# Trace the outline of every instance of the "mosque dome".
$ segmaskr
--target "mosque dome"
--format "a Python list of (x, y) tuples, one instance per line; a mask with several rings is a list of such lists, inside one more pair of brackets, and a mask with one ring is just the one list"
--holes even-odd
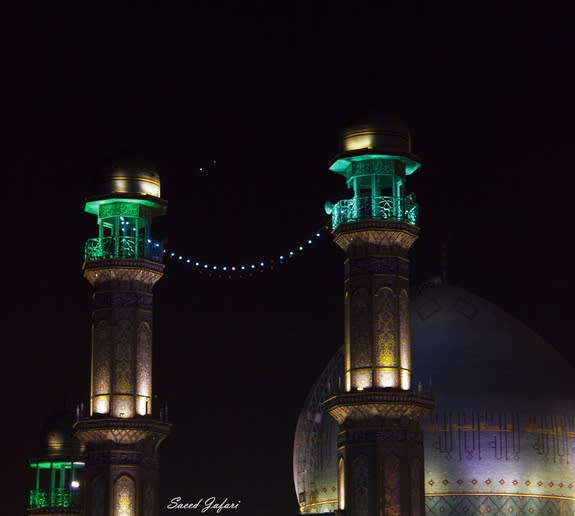
[[(551, 345), (518, 320), (491, 303), (465, 290), (439, 281), (413, 296), (410, 309), (414, 387), (431, 385), (435, 403), (434, 411), (421, 423), (424, 435), (426, 514), (575, 514), (575, 371)], [(342, 346), (334, 355), (311, 389), (297, 423), (294, 444), (294, 482), (302, 514), (334, 512), (336, 508), (337, 488), (337, 423), (323, 411), (322, 401), (342, 389), (344, 351)]]

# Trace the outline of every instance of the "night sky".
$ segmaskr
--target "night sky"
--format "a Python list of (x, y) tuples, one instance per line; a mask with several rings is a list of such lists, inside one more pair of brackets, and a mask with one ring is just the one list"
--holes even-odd
[[(412, 286), (441, 273), (441, 250), (445, 248), (447, 280), (500, 305), (551, 342), (575, 365), (571, 336), (573, 274), (572, 215), (574, 88), (572, 32), (567, 14), (547, 5), (544, 13), (521, 3), (443, 6), (431, 1), (424, 7), (374, 2), (320, 8), (312, 5), (188, 2), (190, 8), (49, 9), (5, 12), (2, 47), (4, 191), (1, 385), (5, 406), (2, 433), (6, 463), (4, 514), (23, 514), (32, 480), (26, 461), (37, 453), (41, 422), (55, 409), (88, 399), (91, 289), (82, 276), (83, 244), (97, 233), (96, 219), (83, 212), (83, 201), (99, 171), (108, 163), (135, 157), (153, 163), (160, 175), (169, 213), (155, 222), (155, 237), (178, 255), (216, 264), (254, 263), (279, 256), (300, 245), (328, 222), (323, 202), (347, 197), (343, 178), (328, 171), (328, 163), (339, 150), (341, 129), (368, 108), (400, 115), (411, 130), (414, 151), (424, 163), (407, 183), (420, 205), (421, 236), (412, 249)], [(161, 448), (161, 506), (177, 495), (190, 500), (212, 496), (242, 501), (238, 513), (253, 516), (298, 514), (292, 474), (293, 434), (307, 391), (343, 341), (343, 254), (324, 232), (289, 263), (240, 279), (198, 273), (192, 266), (167, 259), (165, 275), (155, 289), (155, 394), (168, 403), (173, 432)]]

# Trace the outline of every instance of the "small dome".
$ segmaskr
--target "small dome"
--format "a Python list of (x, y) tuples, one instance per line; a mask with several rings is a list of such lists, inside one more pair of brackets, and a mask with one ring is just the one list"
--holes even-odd
[(41, 433), (41, 440), (42, 454), (48, 457), (75, 457), (83, 454), (83, 445), (72, 434), (72, 426), (74, 422), (73, 414), (69, 411), (65, 410), (59, 410), (53, 414), (48, 418), (43, 426)]
[(357, 114), (349, 120), (346, 125), (346, 129), (368, 126), (373, 127), (377, 127), (381, 129), (386, 129), (392, 131), (409, 132), (408, 128), (404, 120), (398, 115), (391, 112), (379, 113), (374, 110), (369, 110)]
[(94, 195), (124, 194), (133, 194), (149, 196), (161, 198), (160, 185), (160, 177), (152, 164), (139, 160), (127, 160), (124, 162), (105, 167), (97, 179), (98, 183)]
[(343, 131), (342, 140), (342, 151), (347, 153), (366, 149), (383, 154), (411, 154), (411, 138), (409, 129), (401, 119), (393, 115), (378, 116), (370, 115), (362, 115), (353, 122)]

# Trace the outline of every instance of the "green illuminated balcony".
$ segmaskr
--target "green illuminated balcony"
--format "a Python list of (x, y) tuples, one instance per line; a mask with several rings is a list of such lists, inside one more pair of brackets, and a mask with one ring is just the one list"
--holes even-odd
[(120, 236), (116, 237), (108, 236), (109, 237), (93, 238), (88, 240), (85, 245), (84, 254), (85, 261), (92, 261), (112, 259), (145, 259), (163, 263), (163, 245), (159, 242), (132, 236)]
[(411, 197), (373, 196), (368, 195), (339, 201), (333, 206), (332, 217), (332, 227), (334, 228), (341, 224), (366, 220), (389, 220), (393, 221), (406, 222), (413, 225), (417, 225), (418, 221), (418, 206)]
[(64, 488), (56, 488), (52, 489), (34, 489), (30, 491), (29, 502), (29, 508), (71, 508), (80, 506), (80, 492)]

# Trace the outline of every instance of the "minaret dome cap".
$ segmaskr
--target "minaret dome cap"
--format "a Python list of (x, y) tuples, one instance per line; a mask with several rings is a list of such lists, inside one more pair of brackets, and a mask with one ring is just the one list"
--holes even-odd
[(395, 115), (391, 114), (379, 115), (368, 114), (358, 117), (346, 126), (342, 134), (341, 151), (345, 153), (363, 151), (367, 150), (371, 153), (375, 151), (382, 154), (396, 154), (407, 155), (411, 154), (411, 137), (409, 129), (403, 120)]
[(41, 429), (41, 444), (42, 452), (45, 457), (68, 457), (80, 457), (83, 453), (84, 447), (80, 441), (72, 435), (72, 428), (74, 421), (72, 413), (66, 410), (59, 410), (50, 415)]
[(348, 174), (352, 162), (367, 159), (380, 158), (397, 160), (404, 163), (406, 175), (410, 175), (420, 167), (422, 159), (412, 152), (410, 131), (405, 123), (400, 117), (390, 114), (383, 115), (368, 113), (355, 118), (347, 124), (341, 134), (340, 152), (329, 162), (329, 169), (345, 176), (349, 179)]
[(98, 196), (103, 195), (125, 194), (132, 195), (140, 195), (161, 198), (161, 192), (160, 177), (152, 164), (142, 161), (137, 161), (131, 160), (124, 162), (108, 166), (103, 169), (98, 178), (97, 191), (93, 193)]

